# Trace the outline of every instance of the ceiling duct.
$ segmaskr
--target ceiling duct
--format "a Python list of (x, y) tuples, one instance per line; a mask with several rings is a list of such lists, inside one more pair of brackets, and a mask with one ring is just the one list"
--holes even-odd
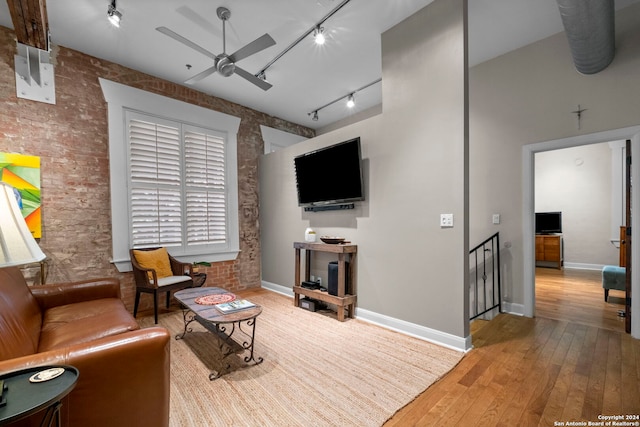
[(558, 5), (573, 59), (577, 71), (583, 74), (595, 74), (606, 68), (612, 61), (614, 57), (615, 45), (614, 10), (614, 0), (557, 0)]

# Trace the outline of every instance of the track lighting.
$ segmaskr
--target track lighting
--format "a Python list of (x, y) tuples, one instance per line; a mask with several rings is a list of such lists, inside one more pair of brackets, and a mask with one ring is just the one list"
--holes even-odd
[(315, 43), (319, 45), (323, 45), (325, 43), (324, 28), (318, 25), (315, 30), (314, 33), (314, 37)]
[(117, 10), (116, 4), (116, 0), (111, 0), (113, 1), (109, 4), (107, 13), (109, 21), (116, 27), (120, 27), (120, 22), (122, 18), (122, 14), (121, 12)]
[(335, 99), (312, 111), (307, 115), (311, 116), (313, 121), (318, 121), (318, 112), (323, 109), (338, 102), (347, 98), (347, 107), (351, 108), (355, 107), (355, 95), (356, 93), (366, 89), (373, 85), (381, 82), (381, 78), (378, 79), (359, 88), (352, 92), (347, 95), (343, 95)]
[(355, 102), (354, 95), (353, 93), (349, 95), (348, 98), (346, 105), (348, 108), (352, 108), (355, 106)]
[(262, 68), (258, 74), (265, 71), (269, 68), (276, 62), (300, 43), (307, 39), (309, 35), (313, 33), (314, 41), (318, 44), (323, 44), (326, 40), (324, 33), (324, 29), (322, 25), (325, 21), (329, 19), (352, 0), (342, 0), (339, 5), (332, 10), (320, 20), (302, 34), (281, 52), (278, 54)]

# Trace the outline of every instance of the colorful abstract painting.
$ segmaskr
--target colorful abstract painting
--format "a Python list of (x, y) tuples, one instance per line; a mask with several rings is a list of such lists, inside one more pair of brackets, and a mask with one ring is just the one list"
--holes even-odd
[(40, 158), (36, 156), (32, 156), (12, 153), (0, 153), (0, 181), (7, 183), (18, 190), (21, 199), (19, 203), (21, 208), (21, 211), (34, 238), (41, 238), (41, 200), (40, 177)]

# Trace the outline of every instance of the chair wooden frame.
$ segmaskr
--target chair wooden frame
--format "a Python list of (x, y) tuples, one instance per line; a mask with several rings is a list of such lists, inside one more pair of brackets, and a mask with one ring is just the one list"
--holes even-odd
[[(158, 286), (158, 279), (155, 269), (144, 268), (138, 264), (133, 251), (134, 249), (130, 249), (130, 257), (133, 270), (136, 287), (136, 294), (134, 306), (134, 317), (136, 317), (141, 293), (153, 293), (154, 317), (155, 323), (158, 324), (158, 294), (166, 291), (166, 308), (169, 308), (170, 302), (171, 291), (188, 288), (193, 286), (193, 281), (191, 275), (191, 264), (178, 261), (169, 254), (169, 259), (173, 276), (188, 276), (190, 279), (171, 284), (162, 286)], [(141, 251), (145, 251), (161, 249), (160, 248), (145, 248), (135, 249)], [(150, 272), (152, 279), (149, 277)]]

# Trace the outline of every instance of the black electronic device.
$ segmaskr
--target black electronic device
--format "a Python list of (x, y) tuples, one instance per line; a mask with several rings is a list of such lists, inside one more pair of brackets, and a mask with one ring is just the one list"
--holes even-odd
[[(329, 262), (328, 269), (328, 293), (331, 295), (338, 296), (338, 261)], [(345, 262), (345, 294), (349, 294), (349, 262)]]
[(362, 176), (360, 138), (358, 137), (334, 145), (303, 154), (294, 158), (295, 174), (299, 206), (307, 208), (312, 207), (317, 208), (304, 210), (329, 210), (317, 207), (347, 205), (351, 202), (364, 200), (364, 189)]
[(562, 212), (536, 212), (535, 215), (535, 234), (558, 234), (562, 233)]
[(310, 299), (305, 297), (300, 300), (300, 307), (309, 311), (315, 312), (319, 309), (318, 302), (315, 300)]
[(319, 283), (310, 281), (304, 281), (301, 283), (301, 287), (304, 288), (313, 290), (320, 289), (320, 287)]

